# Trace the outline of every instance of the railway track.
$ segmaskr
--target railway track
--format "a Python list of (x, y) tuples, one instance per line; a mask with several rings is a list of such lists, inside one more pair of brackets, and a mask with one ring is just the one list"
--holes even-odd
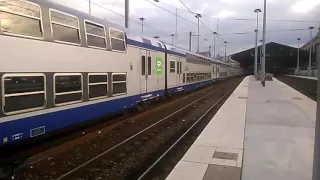
[[(204, 118), (230, 93), (230, 89), (234, 89), (236, 84), (240, 82), (238, 79), (223, 83), (218, 87), (206, 89), (209, 91), (203, 90), (200, 97), (186, 105), (180, 107), (168, 115), (157, 120), (142, 127), (138, 127), (138, 131), (132, 135), (116, 143), (108, 142), (104, 142), (113, 144), (112, 146), (99, 148), (100, 153), (96, 153), (89, 151), (84, 152), (76, 149), (76, 156), (70, 154), (70, 157), (65, 155), (59, 158), (55, 157), (44, 158), (39, 161), (36, 161), (26, 169), (16, 174), (15, 179), (54, 179), (58, 180), (65, 179), (120, 179), (118, 178), (130, 179), (133, 177), (137, 179), (145, 177), (163, 158), (167, 153), (171, 151), (176, 144)], [(45, 164), (53, 164), (60, 162), (59, 169), (43, 165)], [(99, 142), (91, 141), (90, 147), (99, 146)], [(47, 167), (47, 170), (41, 172), (41, 167)], [(77, 161), (77, 158), (82, 159), (82, 161)], [(40, 162), (43, 160), (47, 162), (44, 163)], [(150, 119), (144, 119), (146, 122)], [(183, 98), (188, 99), (188, 96)], [(84, 146), (89, 145), (84, 143)]]
[(279, 79), (279, 80), (295, 89), (301, 93), (309, 97), (310, 98), (315, 101), (317, 100), (317, 81), (313, 80), (298, 78), (283, 76), (277, 78)]
[(163, 160), (167, 155), (168, 154), (182, 141), (182, 139), (186, 137), (190, 131), (192, 131), (195, 126), (202, 120), (215, 108), (219, 105), (220, 105), (219, 103), (223, 101), (232, 91), (233, 90), (229, 90), (204, 113), (198, 120), (193, 123), (191, 127), (186, 130), (168, 149), (155, 161), (152, 165), (139, 176), (138, 180), (141, 180), (146, 179), (151, 171), (158, 165), (160, 164), (161, 160)]

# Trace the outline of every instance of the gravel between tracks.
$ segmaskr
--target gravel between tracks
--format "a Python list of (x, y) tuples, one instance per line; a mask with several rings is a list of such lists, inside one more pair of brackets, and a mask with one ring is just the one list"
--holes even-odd
[(16, 173), (15, 179), (21, 179), (25, 180), (30, 179), (34, 180), (39, 179), (54, 179), (85, 162), (141, 130), (163, 118), (203, 95), (219, 88), (219, 94), (212, 95), (197, 103), (190, 109), (184, 111), (172, 117), (155, 128), (148, 130), (143, 136), (139, 136), (126, 144), (109, 153), (101, 159), (92, 163), (87, 167), (71, 176), (64, 179), (131, 179), (138, 174), (142, 169), (153, 161), (161, 151), (165, 150), (173, 139), (177, 138), (177, 134), (183, 132), (196, 119), (201, 116), (208, 106), (224, 92), (223, 88), (230, 88), (230, 82), (228, 81), (218, 85), (214, 85), (210, 87), (169, 103), (163, 106), (128, 119), (119, 124), (111, 129), (103, 129), (83, 137), (76, 139), (78, 143), (70, 142), (77, 144), (75, 147), (63, 148), (67, 150), (61, 152), (57, 150), (58, 154), (52, 154), (52, 156), (30, 166)]

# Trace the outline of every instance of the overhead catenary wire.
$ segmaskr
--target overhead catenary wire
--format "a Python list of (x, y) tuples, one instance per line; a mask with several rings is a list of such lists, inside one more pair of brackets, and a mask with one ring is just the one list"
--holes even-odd
[[(183, 17), (177, 15), (177, 14), (170, 11), (165, 8), (146, 0), (146, 1), (159, 8), (160, 8), (165, 11), (186, 21), (194, 25), (197, 25), (197, 23), (191, 21)], [(110, 9), (103, 6), (95, 2), (92, 2), (91, 0), (91, 4), (92, 4), (103, 9), (108, 11), (121, 17), (124, 18), (125, 16), (119, 13), (112, 10), (112, 9), (115, 4), (114, 2), (111, 9)], [(151, 30), (163, 34), (161, 35), (163, 38), (165, 38), (170, 37), (170, 33), (153, 28), (147, 25), (145, 25), (143, 26)], [(251, 34), (254, 32), (236, 32), (234, 33), (218, 34), (223, 36), (230, 35), (240, 35)], [(320, 21), (300, 20), (268, 20), (271, 21), (279, 21), (298, 22), (320, 22)], [(220, 18), (218, 19), (224, 19), (239, 20), (248, 21), (255, 20), (257, 19), (243, 18)], [(298, 31), (307, 30), (305, 29), (290, 29), (288, 30), (279, 30), (267, 31), (270, 32), (277, 32), (294, 31)], [(183, 10), (188, 12), (194, 16), (194, 14), (198, 14), (190, 10), (181, 0), (179, 0), (180, 2), (187, 10)], [(204, 27), (212, 33), (213, 32), (205, 23), (200, 20), (200, 22), (202, 26), (200, 27)], [(133, 19), (131, 18), (129, 18), (129, 20), (137, 24), (141, 25), (141, 22)], [(179, 9), (172, 6), (170, 7), (177, 9)], [(88, 2), (90, 1), (88, 0), (84, 0)], [(166, 36), (162, 36), (163, 35), (165, 35)]]
[[(179, 0), (180, 3), (194, 16), (197, 14), (199, 13), (195, 13), (188, 8), (182, 1), (183, 0)], [(199, 19), (199, 22), (208, 30), (213, 33), (215, 31), (212, 30), (204, 23)]]
[[(176, 9), (180, 11), (189, 12), (188, 10), (178, 8), (174, 6), (164, 3), (161, 1), (158, 2), (162, 4), (170, 7)], [(195, 12), (192, 13), (197, 14)]]
[[(269, 19), (266, 21), (271, 21), (288, 22), (313, 22), (317, 23), (320, 22), (319, 20), (298, 20), (290, 19), (292, 20), (288, 19)], [(228, 20), (243, 21), (256, 21), (256, 19), (252, 18), (233, 17), (228, 17), (230, 18), (226, 17), (224, 18), (222, 17), (212, 17), (212, 18)], [(167, 6), (172, 8), (177, 9), (180, 11), (190, 12), (189, 10), (185, 10), (185, 9), (178, 8), (169, 4), (165, 3), (161, 1), (158, 2), (160, 3)], [(202, 14), (203, 18), (204, 17), (208, 16), (206, 14)], [(198, 14), (195, 12), (194, 12), (190, 11), (194, 14)]]
[[(270, 30), (266, 32), (281, 32), (296, 31), (300, 31), (309, 30), (307, 29), (289, 29), (285, 30)], [(236, 33), (232, 33), (220, 34), (218, 34), (222, 36), (229, 35), (240, 35), (251, 34), (255, 32), (234, 32)]]
[[(112, 10), (105, 7), (97, 3), (91, 1), (91, 5), (92, 4), (103, 9), (115, 14), (124, 18), (125, 18), (125, 16)], [(145, 27), (154, 31), (163, 33), (164, 34), (169, 36), (170, 34), (166, 32), (162, 31), (160, 31), (144, 24), (144, 28)], [(130, 18), (128, 19), (131, 20), (131, 21), (136, 23), (140, 25), (141, 25), (141, 22), (138, 21)], [(89, 2), (89, 0), (85, 0), (85, 1)]]
[[(177, 14), (170, 11), (165, 8), (158, 5), (154, 3), (149, 1), (150, 0), (144, 0), (151, 4), (169, 13), (182, 19), (196, 26), (198, 26), (198, 24), (187, 19), (178, 15)], [(199, 21), (202, 25), (201, 27), (208, 29), (212, 34), (214, 32), (204, 23), (200, 20)], [(195, 13), (191, 11), (189, 11), (193, 14), (191, 15), (197, 14)], [(171, 7), (173, 7), (172, 5)]]
[(149, 1), (150, 0), (144, 0), (151, 4), (169, 13), (182, 19), (192, 24), (197, 26), (197, 23), (193, 22), (178, 15), (177, 15), (174, 13), (156, 4)]
[(190, 12), (193, 16), (197, 14), (198, 13), (195, 13), (188, 8), (182, 1), (183, 0), (179, 0), (180, 3)]
[[(293, 20), (277, 19), (268, 19), (267, 21), (283, 22), (298, 22), (296, 23), (301, 22), (299, 23), (303, 22), (310, 23), (310, 22), (319, 23), (320, 21), (314, 20)], [(214, 18), (228, 20), (244, 21), (255, 21), (258, 19), (250, 18), (245, 18), (229, 17), (230, 18), (226, 17), (224, 18), (218, 17), (212, 17)], [(262, 19), (259, 20), (262, 21)]]

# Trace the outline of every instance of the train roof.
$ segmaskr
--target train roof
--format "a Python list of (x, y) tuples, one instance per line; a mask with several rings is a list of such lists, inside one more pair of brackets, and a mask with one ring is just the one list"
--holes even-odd
[(212, 63), (222, 64), (224, 65), (231, 66), (231, 64), (226, 63), (216, 60), (215, 59), (204, 56), (191, 51), (187, 50), (184, 49), (176, 46), (165, 43), (168, 49), (169, 48), (171, 49), (169, 50), (176, 51), (185, 55), (185, 56), (190, 55), (195, 56), (201, 59), (209, 61)]

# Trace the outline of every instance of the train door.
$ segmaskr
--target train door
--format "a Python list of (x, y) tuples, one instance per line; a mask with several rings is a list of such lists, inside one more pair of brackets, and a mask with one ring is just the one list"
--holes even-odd
[(184, 74), (183, 66), (184, 62), (183, 64), (183, 59), (181, 58), (177, 58), (177, 63), (176, 61), (177, 67), (177, 72), (176, 70), (177, 76), (176, 75), (177, 81), (177, 86), (182, 86), (185, 82), (185, 77), (183, 76), (186, 76), (182, 74)]
[(145, 93), (148, 92), (148, 76), (151, 75), (151, 60), (150, 51), (141, 49), (140, 51), (141, 57), (141, 68), (140, 85), (140, 91), (141, 93)]
[(180, 64), (181, 66), (180, 62), (180, 58), (177, 58), (176, 63), (176, 86), (180, 86)]

